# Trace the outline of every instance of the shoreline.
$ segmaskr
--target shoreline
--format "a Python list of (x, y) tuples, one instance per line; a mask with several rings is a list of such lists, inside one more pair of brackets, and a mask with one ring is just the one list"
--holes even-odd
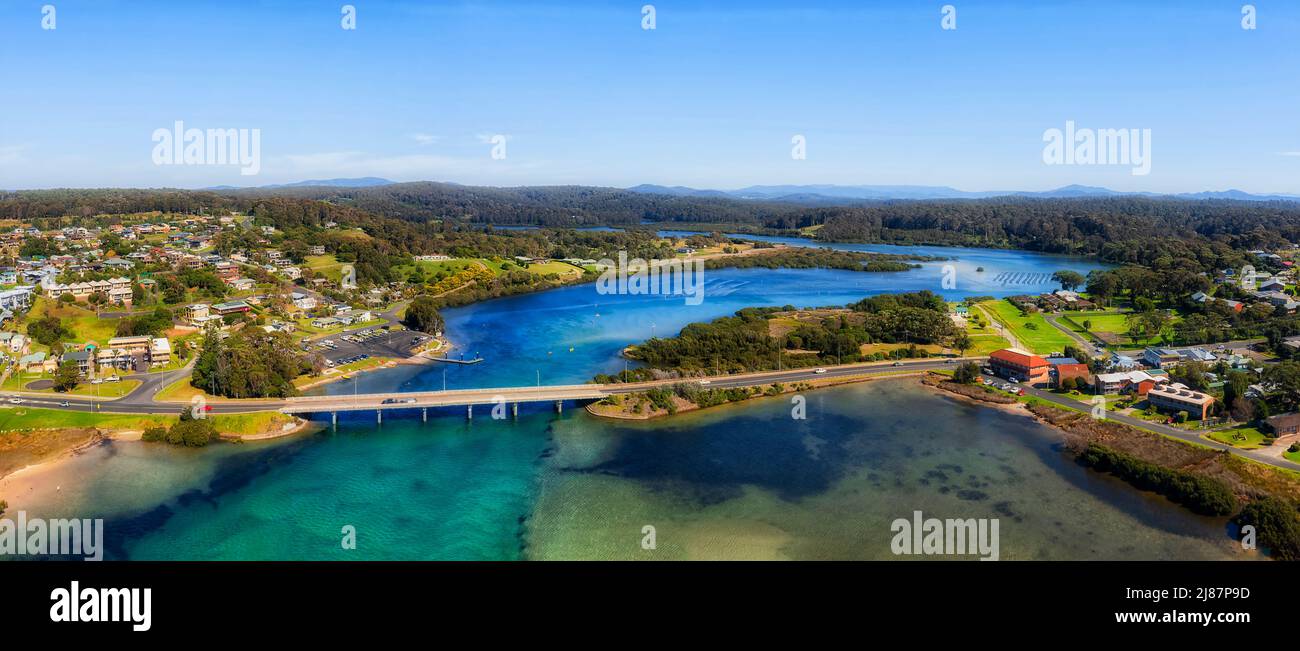
[[(674, 412), (658, 409), (638, 414), (627, 412), (624, 405), (619, 405), (616, 411), (612, 405), (603, 405), (609, 409), (600, 409), (602, 401), (596, 401), (586, 404), (583, 409), (592, 416), (610, 420), (643, 421), (654, 420), (691, 412), (729, 406), (734, 406), (757, 399), (780, 396), (805, 390), (809, 391), (851, 384), (865, 383), (878, 380), (897, 379), (919, 375), (927, 371), (903, 371), (895, 374), (868, 374), (839, 377), (795, 383), (782, 383), (782, 392), (774, 394), (762, 390), (745, 398), (707, 406), (701, 406), (674, 395), (672, 399), (676, 407)], [(624, 398), (634, 396), (644, 396), (644, 391), (627, 394), (621, 394)], [(698, 380), (682, 379), (682, 383), (698, 382)]]
[[(41, 458), (7, 472), (0, 472), (0, 499), (5, 499), (6, 487), (11, 481), (23, 478), (28, 479), (57, 470), (67, 462), (96, 447), (108, 442), (140, 442), (143, 430), (131, 428), (116, 429), (90, 428), (91, 432), (88, 438), (59, 449)], [(292, 421), (283, 424), (281, 428), (250, 434), (218, 433), (216, 442), (227, 443), (237, 443), (267, 441), (285, 438), (301, 434), (310, 434), (324, 429), (325, 425), (295, 416)], [(75, 429), (56, 429), (38, 431), (53, 432), (78, 431)]]
[[(978, 406), (989, 406), (1028, 417), (1058, 433), (1067, 453), (1081, 461), (1089, 449), (1098, 446), (1103, 450), (1127, 456), (1167, 472), (1190, 475), (1220, 484), (1238, 499), (1237, 509), (1264, 497), (1275, 497), (1290, 501), (1300, 499), (1300, 475), (1241, 457), (1107, 419), (1095, 420), (1086, 413), (1044, 403), (1029, 404), (1018, 401), (1002, 404), (986, 401), (933, 384), (922, 382), (934, 390)], [(1140, 492), (1160, 495), (1183, 508), (1199, 513), (1196, 507), (1155, 488), (1138, 485), (1131, 479), (1109, 469), (1088, 465), (1092, 470), (1118, 478)], [(1229, 520), (1236, 516), (1224, 515)]]

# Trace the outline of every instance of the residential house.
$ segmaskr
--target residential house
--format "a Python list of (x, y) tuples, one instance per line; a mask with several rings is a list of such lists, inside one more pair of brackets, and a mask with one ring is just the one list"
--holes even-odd
[(93, 349), (83, 349), (85, 350), (65, 352), (62, 357), (62, 362), (67, 362), (71, 361), (76, 363), (79, 372), (82, 377), (91, 377), (94, 370), (94, 354)]
[(246, 302), (239, 300), (233, 301), (220, 303), (212, 306), (212, 311), (222, 316), (239, 313), (247, 313), (251, 308)]
[(193, 322), (197, 319), (206, 319), (210, 313), (210, 306), (206, 304), (191, 304), (186, 307), (186, 320)]
[(1145, 396), (1154, 386), (1168, 381), (1167, 377), (1153, 375), (1147, 372), (1134, 370), (1126, 372), (1104, 373), (1096, 375), (1094, 383), (1095, 389), (1098, 394), (1113, 394), (1129, 392), (1139, 396)]
[(1072, 357), (1048, 357), (1047, 361), (1049, 365), (1049, 377), (1051, 385), (1061, 387), (1063, 382), (1077, 378), (1081, 378), (1084, 382), (1091, 383), (1091, 375), (1087, 364), (1082, 363)]
[(1264, 420), (1269, 427), (1270, 427), (1277, 437), (1281, 437), (1300, 433), (1300, 413), (1289, 413), (1272, 416)]

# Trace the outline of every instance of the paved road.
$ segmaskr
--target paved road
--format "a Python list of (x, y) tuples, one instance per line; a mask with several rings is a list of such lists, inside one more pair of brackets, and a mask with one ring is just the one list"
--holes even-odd
[[(1151, 422), (1123, 414), (1108, 411), (1105, 418), (1142, 429), (1153, 431), (1185, 441), (1202, 445), (1219, 450), (1224, 450), (1271, 466), (1293, 470), (1300, 470), (1300, 465), (1280, 457), (1272, 457), (1258, 450), (1244, 450), (1202, 437), (1198, 434), (1160, 423)], [(1049, 402), (1073, 409), (1088, 408), (1088, 406), (1076, 400), (1046, 390), (1020, 385), (1027, 393)]]

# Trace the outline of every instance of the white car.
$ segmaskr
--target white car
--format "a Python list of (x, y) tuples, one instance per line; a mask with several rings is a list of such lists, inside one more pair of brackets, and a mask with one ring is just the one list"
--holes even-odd
[(21, 404), (25, 401), (21, 398), (17, 397), (13, 397), (8, 400), (12, 404)]
[(827, 372), (827, 369), (823, 368), (817, 368), (812, 371), (816, 374), (823, 374)]
[(104, 378), (104, 382), (117, 382), (121, 380), (120, 376), (112, 375)]
[(711, 380), (704, 379), (699, 381), (700, 386), (701, 385), (707, 385), (711, 384)]

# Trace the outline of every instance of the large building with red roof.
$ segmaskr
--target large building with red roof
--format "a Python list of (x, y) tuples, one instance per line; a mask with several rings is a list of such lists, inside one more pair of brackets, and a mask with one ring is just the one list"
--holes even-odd
[(995, 374), (1002, 377), (1032, 384), (1045, 384), (1049, 382), (1049, 373), (1050, 365), (1045, 358), (1020, 349), (1011, 348), (993, 351), (989, 357), (989, 365)]

